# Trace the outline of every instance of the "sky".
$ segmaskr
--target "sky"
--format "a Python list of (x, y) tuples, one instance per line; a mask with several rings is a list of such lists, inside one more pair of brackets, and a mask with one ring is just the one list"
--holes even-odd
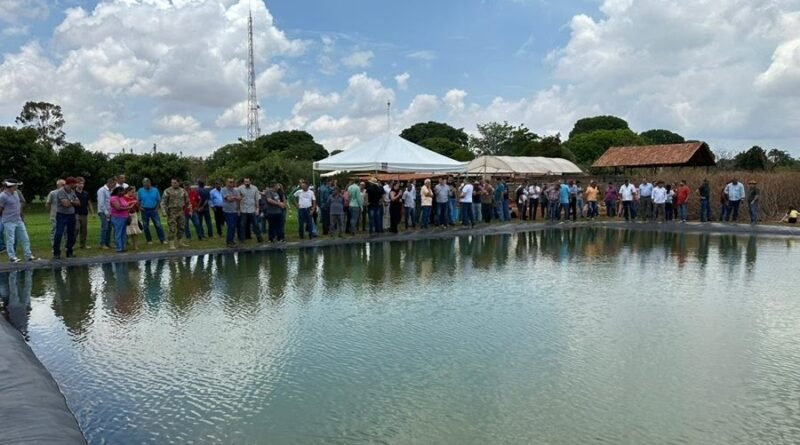
[[(754, 145), (787, 150), (800, 157), (800, 0), (336, 0), (0, 0), (0, 125), (12, 125), (26, 101), (47, 101), (61, 105), (65, 114), (67, 139), (100, 151), (117, 154), (123, 148), (143, 152), (156, 143), (161, 151), (203, 156), (246, 135), (247, 61), (247, 16), (252, 11), (254, 22), (256, 71), (262, 133), (292, 129), (307, 130), (330, 151), (345, 149), (390, 130), (397, 133), (414, 123), (437, 120), (475, 134), (477, 124), (493, 121), (524, 124), (540, 135), (567, 134), (578, 118), (609, 113), (625, 118), (636, 132), (663, 127), (709, 143), (716, 152), (736, 152)], [(391, 123), (387, 122), (387, 101), (392, 101)]]

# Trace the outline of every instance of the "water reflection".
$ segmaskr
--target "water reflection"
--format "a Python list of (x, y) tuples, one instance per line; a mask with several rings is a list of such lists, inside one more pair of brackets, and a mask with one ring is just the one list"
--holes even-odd
[(10, 324), (14, 327), (28, 340), (29, 338), (28, 330), (29, 316), (31, 309), (31, 303), (32, 281), (33, 271), (13, 271), (0, 274), (0, 299), (3, 303), (5, 315)]
[[(389, 289), (410, 280), (420, 286), (435, 280), (465, 274), (484, 274), (504, 270), (509, 264), (524, 265), (519, 275), (534, 274), (546, 264), (563, 265), (612, 258), (620, 264), (671, 264), (680, 269), (690, 265), (702, 274), (711, 262), (736, 275), (744, 263), (747, 275), (756, 271), (759, 241), (754, 235), (745, 239), (730, 235), (688, 235), (684, 233), (633, 231), (593, 228), (565, 228), (513, 235), (467, 236), (450, 239), (397, 242), (376, 241), (364, 244), (323, 248), (311, 247), (292, 252), (244, 253), (229, 255), (206, 255), (190, 258), (148, 261), (140, 263), (103, 264), (94, 268), (74, 268), (38, 273), (33, 280), (30, 272), (7, 272), (0, 275), (0, 294), (5, 302), (7, 315), (23, 331), (27, 325), (27, 312), (19, 309), (29, 306), (31, 295), (44, 295), (52, 291), (52, 309), (73, 337), (81, 339), (90, 328), (99, 308), (117, 323), (130, 323), (141, 317), (144, 311), (155, 313), (165, 309), (177, 320), (189, 318), (198, 306), (217, 299), (231, 319), (255, 317), (266, 300), (279, 304), (294, 288), (299, 299), (311, 298), (315, 289), (325, 288), (325, 295), (335, 296), (342, 288), (346, 276), (348, 286), (368, 286)], [(787, 248), (794, 248), (787, 240)]]

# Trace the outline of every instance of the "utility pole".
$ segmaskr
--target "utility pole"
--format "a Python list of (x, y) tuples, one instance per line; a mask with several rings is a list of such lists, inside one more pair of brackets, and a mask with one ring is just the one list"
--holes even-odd
[(248, 141), (253, 141), (260, 136), (260, 132), (258, 114), (259, 107), (257, 99), (256, 86), (256, 80), (254, 64), (254, 53), (253, 30), (252, 9), (249, 13), (248, 26), (248, 106), (248, 122), (247, 137)]

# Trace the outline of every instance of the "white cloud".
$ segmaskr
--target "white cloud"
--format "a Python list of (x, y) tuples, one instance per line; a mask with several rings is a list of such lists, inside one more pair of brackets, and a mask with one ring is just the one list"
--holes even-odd
[(215, 135), (208, 131), (197, 131), (197, 132), (169, 135), (154, 135), (147, 140), (129, 137), (117, 132), (103, 132), (98, 139), (87, 144), (87, 149), (108, 153), (120, 153), (123, 148), (127, 151), (132, 150), (136, 153), (150, 152), (154, 143), (158, 146), (159, 151), (178, 153), (194, 156), (203, 156), (208, 154), (212, 149), (216, 148), (217, 142)]
[(429, 62), (437, 59), (437, 56), (435, 52), (430, 50), (421, 50), (419, 51), (411, 52), (406, 55), (408, 58), (413, 59), (425, 61)]
[(162, 118), (154, 122), (154, 127), (160, 131), (170, 133), (189, 133), (197, 131), (200, 127), (200, 123), (192, 116), (184, 116), (175, 114), (162, 117)]
[(378, 80), (371, 78), (365, 73), (354, 75), (349, 79), (347, 88), (344, 94), (344, 101), (350, 104), (350, 113), (355, 116), (363, 116), (386, 111), (387, 102), (394, 102), (395, 94), (392, 89), (384, 87)]
[(461, 90), (457, 89), (452, 89), (447, 92), (444, 97), (443, 100), (448, 109), (451, 114), (462, 112), (465, 108), (464, 101), (467, 95), (466, 91)]
[(399, 74), (394, 77), (396, 82), (397, 88), (400, 90), (404, 90), (408, 89), (408, 83), (411, 77), (410, 73), (405, 72), (401, 74)]
[(346, 57), (342, 59), (342, 63), (349, 68), (366, 68), (370, 66), (371, 62), (375, 55), (372, 51), (367, 50), (365, 51), (358, 51), (354, 52)]
[(48, 15), (49, 9), (44, 0), (0, 0), (0, 22), (14, 23), (18, 23), (23, 20), (45, 19)]
[(317, 91), (306, 91), (303, 95), (302, 99), (293, 106), (292, 113), (295, 115), (306, 115), (330, 111), (338, 105), (341, 97), (338, 93), (334, 93), (327, 95), (321, 93)]
[(219, 115), (215, 121), (215, 125), (220, 128), (242, 127), (246, 127), (248, 123), (248, 105), (247, 101), (241, 101), (229, 107), (220, 115)]
[(768, 95), (776, 96), (793, 95), (800, 95), (800, 38), (785, 42), (778, 46), (775, 51), (772, 58), (772, 62), (767, 70), (758, 75), (755, 81), (755, 86), (762, 92)]
[(2, 35), (11, 37), (24, 36), (29, 34), (29, 27), (26, 25), (20, 25), (16, 26), (9, 26), (4, 28), (0, 33)]

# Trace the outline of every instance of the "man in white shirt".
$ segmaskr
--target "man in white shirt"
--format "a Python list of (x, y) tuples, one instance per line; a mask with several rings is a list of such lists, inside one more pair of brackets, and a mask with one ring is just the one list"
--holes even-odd
[(745, 196), (745, 190), (744, 185), (735, 178), (730, 183), (726, 185), (724, 192), (728, 201), (728, 217), (734, 222), (738, 221), (740, 202)]
[(531, 184), (528, 188), (528, 199), (530, 218), (534, 222), (536, 219), (537, 207), (539, 206), (541, 191), (541, 187), (535, 184)]
[(308, 183), (301, 181), (301, 189), (296, 191), (295, 194), (298, 204), (299, 235), (302, 240), (306, 230), (307, 230), (311, 239), (318, 237), (312, 216), (316, 209), (316, 197), (314, 192), (309, 189)]
[(653, 220), (658, 220), (660, 219), (659, 223), (665, 222), (665, 208), (667, 197), (667, 192), (662, 181), (659, 181), (654, 188), (651, 195), (654, 206), (654, 213)]
[(100, 242), (100, 247), (103, 249), (109, 249), (112, 231), (112, 225), (110, 224), (111, 214), (111, 210), (110, 201), (111, 193), (116, 184), (115, 178), (109, 178), (104, 186), (100, 187), (97, 192), (97, 209), (98, 217), (101, 223)]
[(626, 179), (623, 184), (619, 189), (619, 193), (622, 201), (623, 207), (623, 212), (626, 222), (630, 222), (632, 215), (632, 209), (634, 198), (636, 191), (635, 187)]
[(474, 186), (468, 182), (465, 182), (460, 189), (460, 201), (462, 225), (466, 227), (468, 225), (473, 228), (475, 223), (472, 210), (473, 194)]
[(652, 196), (654, 188), (653, 184), (649, 183), (647, 179), (643, 179), (639, 187), (639, 212), (642, 220), (646, 221), (654, 218), (653, 211), (653, 196)]

